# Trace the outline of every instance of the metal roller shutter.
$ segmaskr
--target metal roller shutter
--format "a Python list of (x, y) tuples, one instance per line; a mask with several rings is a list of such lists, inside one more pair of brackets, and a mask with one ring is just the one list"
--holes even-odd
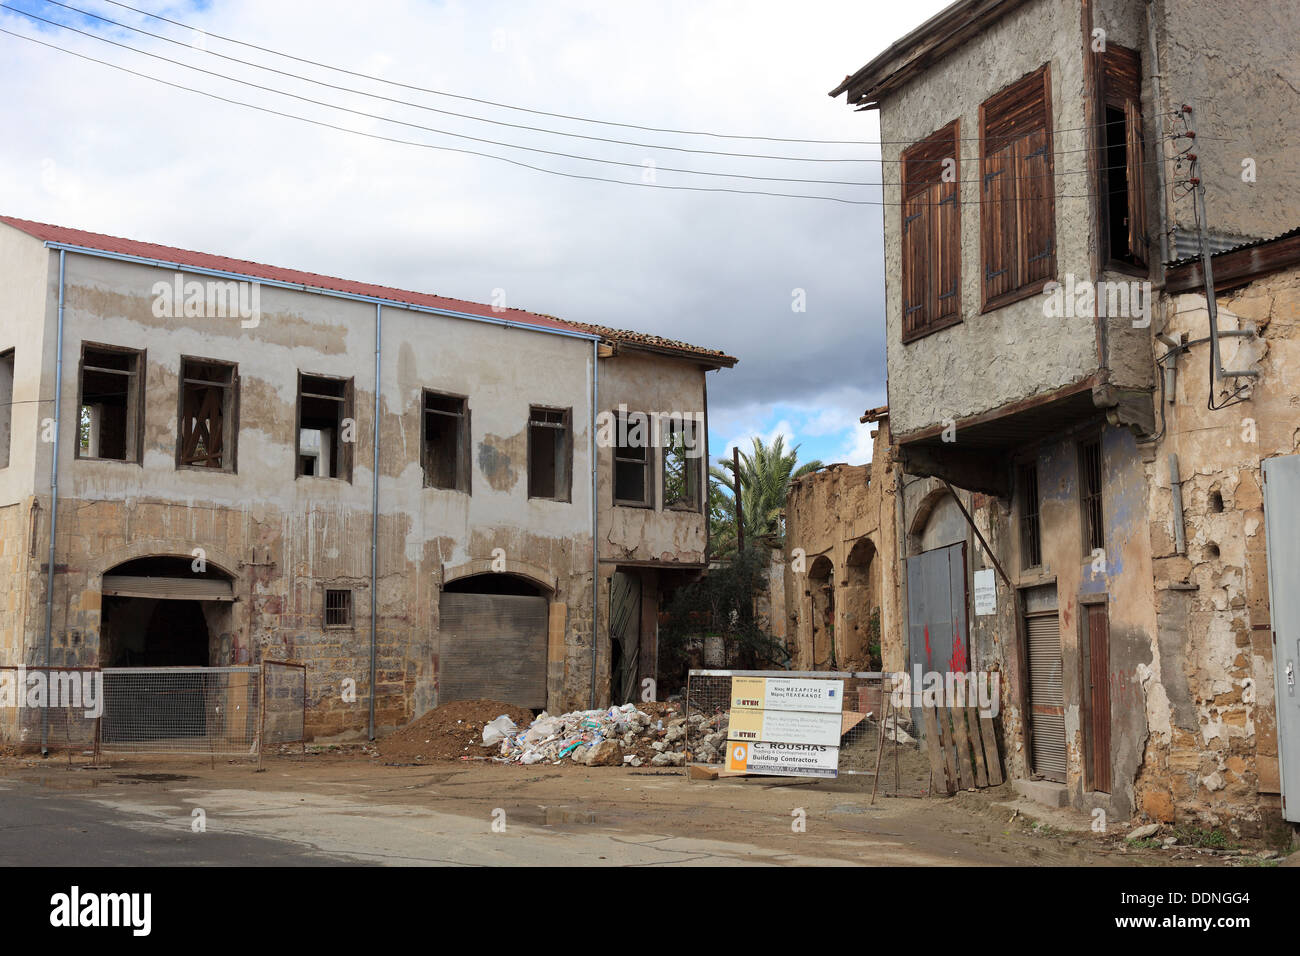
[(439, 703), (468, 699), (490, 699), (534, 709), (546, 707), (548, 603), (543, 597), (464, 593), (442, 593), (440, 603)]
[(1066, 738), (1062, 681), (1062, 655), (1058, 616), (1054, 613), (1026, 618), (1030, 680), (1031, 723), (1034, 771), (1050, 779), (1064, 781), (1066, 772)]

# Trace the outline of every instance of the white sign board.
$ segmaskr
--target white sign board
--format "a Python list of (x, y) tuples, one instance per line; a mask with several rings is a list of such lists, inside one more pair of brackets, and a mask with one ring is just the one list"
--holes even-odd
[(837, 777), (839, 747), (813, 745), (733, 741), (728, 744), (727, 759), (727, 769), (732, 772), (798, 776)]
[(974, 571), (974, 596), (975, 614), (981, 616), (996, 614), (997, 609), (996, 598), (996, 582), (993, 568)]
[(732, 708), (727, 739), (737, 741), (818, 745), (838, 748), (841, 735), (842, 719), (840, 713), (820, 713)]
[(732, 679), (731, 706), (735, 708), (832, 713), (840, 713), (843, 702), (843, 681), (793, 678), (736, 677)]

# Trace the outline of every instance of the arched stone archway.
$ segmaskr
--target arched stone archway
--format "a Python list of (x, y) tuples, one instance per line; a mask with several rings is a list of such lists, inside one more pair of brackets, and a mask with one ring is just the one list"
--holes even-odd
[(817, 669), (828, 666), (836, 657), (835, 635), (835, 588), (833, 563), (827, 555), (819, 555), (810, 562), (807, 574), (810, 597), (811, 648), (811, 668)]
[(101, 666), (208, 666), (235, 663), (229, 659), (232, 635), (235, 576), (218, 566), (191, 554), (159, 553), (145, 543), (145, 553), (105, 568), (100, 577), (100, 618), (98, 660)]
[(847, 556), (845, 564), (845, 584), (840, 602), (843, 633), (842, 641), (843, 653), (840, 665), (852, 669), (879, 670), (881, 662), (880, 636), (881, 632), (881, 571), (874, 542), (869, 537), (863, 537), (854, 543)]

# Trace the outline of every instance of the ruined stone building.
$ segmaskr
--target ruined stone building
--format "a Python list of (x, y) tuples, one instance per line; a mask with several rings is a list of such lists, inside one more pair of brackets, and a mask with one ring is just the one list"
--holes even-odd
[(655, 673), (657, 608), (663, 597), (705, 563), (706, 372), (735, 364), (729, 355), (660, 338), (4, 217), (0, 226), (0, 665), (211, 666), (286, 660), (307, 665), (307, 732), (319, 739), (385, 731), (449, 699), (485, 697), (553, 711), (605, 703)]
[(788, 626), (785, 636), (794, 667), (801, 670), (902, 670), (904, 657), (896, 575), (896, 485), (890, 445), (887, 409), (876, 409), (865, 417), (876, 422), (872, 462), (862, 465), (835, 464), (793, 480), (785, 505), (784, 587)]
[[(1131, 817), (1256, 829), (1300, 818), (1300, 720), (1293, 674), (1300, 655), (1297, 465), (1300, 448), (1300, 356), (1293, 347), (1300, 215), (1299, 24), (1281, 5), (1193, 0), (959, 0), (869, 62), (831, 92), (879, 115), (884, 167), (887, 361), (890, 422), (900, 476), (901, 598), (909, 664), (931, 670), (996, 670), (1002, 675), (1001, 730), (1007, 770), (1024, 792), (1051, 803)], [(1214, 285), (1207, 284), (1201, 248), (1210, 252)]]

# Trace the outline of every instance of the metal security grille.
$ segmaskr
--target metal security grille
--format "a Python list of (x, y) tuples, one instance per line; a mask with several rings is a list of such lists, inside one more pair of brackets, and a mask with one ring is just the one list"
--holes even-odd
[(1082, 499), (1084, 514), (1086, 541), (1086, 549), (1090, 552), (1097, 549), (1104, 549), (1104, 528), (1102, 510), (1102, 474), (1100, 441), (1092, 441), (1081, 444), (1080, 449), (1083, 494)]
[(1064, 781), (1066, 772), (1066, 739), (1062, 677), (1062, 655), (1058, 617), (1053, 613), (1026, 617), (1030, 676), (1030, 703), (1034, 771), (1050, 779)]
[(1021, 466), (1020, 470), (1021, 506), (1021, 526), (1022, 564), (1025, 569), (1038, 567), (1042, 564), (1039, 501), (1039, 491), (1037, 467), (1034, 463)]
[(249, 666), (233, 667), (182, 668), (172, 667), (111, 668), (103, 669), (104, 708), (100, 733), (101, 752), (146, 752), (239, 755), (259, 752), (261, 667)]
[(548, 605), (545, 598), (534, 596), (446, 592), (440, 596), (439, 703), (457, 700), (484, 699), (500, 701), (538, 710), (547, 706), (547, 665)]
[(325, 593), (325, 627), (345, 627), (350, 626), (352, 617), (351, 612), (351, 591), (327, 589)]
[(726, 763), (726, 740), (730, 714), (732, 677), (836, 679), (845, 681), (839, 759), (839, 774), (877, 776), (881, 792), (918, 796), (928, 791), (930, 766), (920, 746), (921, 728), (914, 728), (910, 709), (906, 706), (896, 711), (892, 706), (893, 675), (875, 672), (723, 670), (689, 670), (686, 692), (686, 747), (689, 763), (720, 768)]

